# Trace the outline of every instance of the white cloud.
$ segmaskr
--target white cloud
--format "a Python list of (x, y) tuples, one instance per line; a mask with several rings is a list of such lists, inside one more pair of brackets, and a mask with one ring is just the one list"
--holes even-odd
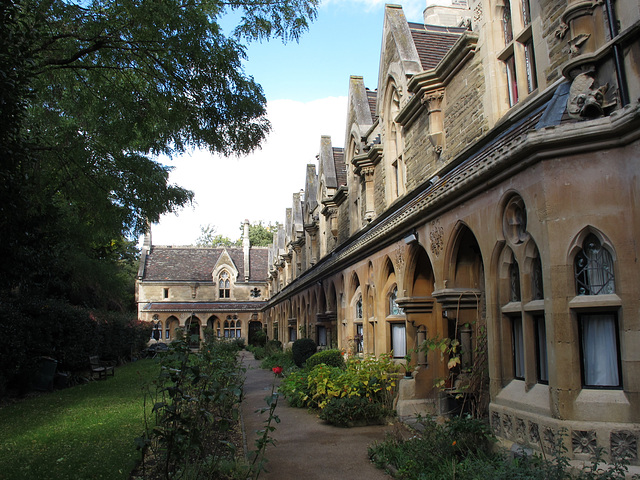
[(222, 158), (200, 150), (176, 159), (168, 163), (175, 167), (170, 176), (170, 181), (195, 192), (195, 206), (185, 208), (178, 213), (163, 216), (158, 224), (152, 226), (152, 241), (158, 245), (186, 245), (194, 243), (200, 233), (200, 225), (211, 224), (217, 226), (217, 233), (236, 239), (240, 236), (239, 226), (245, 218), (252, 222), (261, 221), (266, 223), (285, 222), (285, 208), (291, 207), (293, 193), (303, 189), (305, 183), (306, 165), (316, 161), (322, 135), (331, 135), (333, 147), (343, 147), (347, 101), (346, 97), (330, 97), (305, 103), (288, 100), (276, 100), (268, 103), (268, 117), (272, 124), (272, 131), (262, 148), (250, 156), (239, 158)]
[(422, 19), (423, 12), (428, 2), (424, 0), (414, 0), (391, 2), (388, 0), (323, 0), (321, 4), (321, 8), (334, 8), (343, 5), (353, 6), (354, 5), (360, 5), (364, 10), (368, 12), (384, 8), (386, 4), (392, 4), (401, 5), (406, 16), (409, 21), (418, 21)]

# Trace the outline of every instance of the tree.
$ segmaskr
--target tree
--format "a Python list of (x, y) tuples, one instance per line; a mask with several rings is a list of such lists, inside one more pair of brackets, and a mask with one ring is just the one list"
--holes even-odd
[[(263, 222), (254, 222), (249, 225), (249, 234), (250, 244), (253, 246), (270, 246), (273, 242), (273, 235), (277, 232), (279, 224), (277, 221), (274, 226), (270, 223), (266, 226), (261, 223)], [(242, 225), (240, 229), (244, 229)]]
[(239, 239), (234, 241), (220, 234), (216, 234), (217, 228), (210, 224), (200, 226), (201, 233), (196, 241), (196, 245), (200, 247), (237, 247), (241, 246), (241, 242)]
[[(12, 126), (0, 135), (0, 148), (9, 159), (0, 166), (0, 198), (2, 218), (0, 289), (6, 291), (30, 287), (47, 290), (74, 277), (74, 263), (89, 260), (109, 262), (114, 260), (100, 257), (100, 251), (115, 242), (134, 238), (164, 213), (175, 211), (192, 200), (192, 192), (168, 182), (169, 168), (157, 161), (157, 155), (171, 156), (197, 147), (224, 154), (245, 154), (258, 147), (269, 131), (263, 92), (254, 79), (245, 75), (241, 63), (246, 54), (242, 41), (270, 39), (297, 40), (315, 17), (318, 0), (244, 1), (184, 0), (9, 0), (1, 3), (0, 56), (2, 75), (1, 119)], [(233, 36), (224, 36), (219, 20), (231, 12), (241, 12), (240, 22)]]

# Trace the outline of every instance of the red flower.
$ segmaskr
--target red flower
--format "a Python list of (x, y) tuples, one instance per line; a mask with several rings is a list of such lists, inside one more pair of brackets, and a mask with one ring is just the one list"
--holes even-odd
[(275, 375), (281, 375), (283, 370), (283, 368), (279, 366), (275, 366), (277, 367), (273, 367), (272, 370), (273, 371)]

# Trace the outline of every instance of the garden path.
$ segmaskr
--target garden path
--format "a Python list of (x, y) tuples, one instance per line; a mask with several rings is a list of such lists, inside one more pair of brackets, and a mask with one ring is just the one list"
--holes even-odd
[[(260, 480), (340, 480), (345, 479), (388, 480), (393, 478), (371, 464), (368, 456), (367, 447), (374, 442), (384, 440), (385, 432), (394, 430), (392, 425), (371, 426), (351, 428), (339, 428), (327, 424), (305, 409), (290, 407), (285, 399), (280, 397), (275, 413), (281, 419), (272, 435), (277, 445), (268, 445), (266, 451), (268, 473), (260, 473)], [(247, 367), (242, 409), (245, 437), (245, 445), (250, 451), (255, 449), (256, 431), (264, 428), (268, 413), (259, 414), (255, 411), (267, 407), (265, 397), (270, 397), (274, 376), (271, 371), (263, 370), (250, 352), (241, 351), (243, 364)]]

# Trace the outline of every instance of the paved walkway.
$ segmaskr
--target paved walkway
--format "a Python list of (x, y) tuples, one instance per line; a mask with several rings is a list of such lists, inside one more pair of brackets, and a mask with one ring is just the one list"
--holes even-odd
[[(393, 478), (377, 468), (369, 461), (367, 447), (374, 442), (384, 440), (385, 432), (393, 429), (392, 425), (345, 428), (330, 426), (305, 409), (289, 407), (286, 399), (280, 398), (275, 412), (281, 420), (272, 435), (277, 444), (267, 446), (266, 453), (268, 473), (261, 473), (259, 479), (264, 480), (334, 480), (351, 479), (388, 480)], [(249, 451), (255, 450), (256, 431), (263, 428), (268, 414), (259, 414), (254, 411), (267, 407), (265, 400), (270, 394), (274, 376), (271, 371), (260, 369), (259, 364), (250, 352), (242, 351), (243, 364), (247, 368), (242, 409), (245, 435), (245, 443)]]

